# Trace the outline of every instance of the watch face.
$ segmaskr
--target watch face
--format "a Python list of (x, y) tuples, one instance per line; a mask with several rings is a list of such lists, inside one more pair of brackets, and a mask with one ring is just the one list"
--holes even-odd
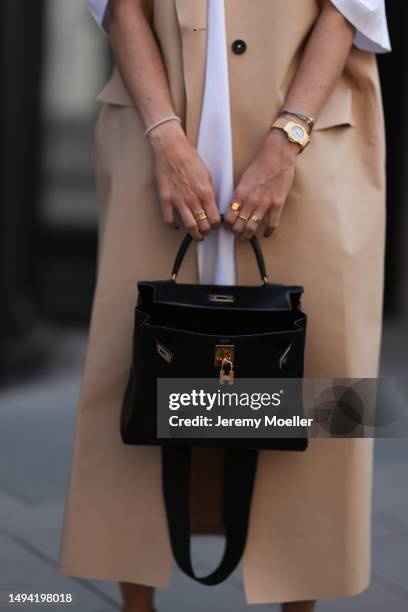
[(293, 126), (292, 126), (290, 131), (292, 138), (294, 138), (296, 140), (302, 140), (305, 136), (305, 131), (301, 126), (297, 125)]

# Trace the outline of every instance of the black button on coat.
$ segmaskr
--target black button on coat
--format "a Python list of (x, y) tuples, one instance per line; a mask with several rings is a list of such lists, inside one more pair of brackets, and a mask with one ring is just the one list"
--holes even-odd
[(236, 39), (232, 44), (232, 49), (234, 53), (239, 55), (245, 53), (247, 46), (246, 42), (240, 39)]

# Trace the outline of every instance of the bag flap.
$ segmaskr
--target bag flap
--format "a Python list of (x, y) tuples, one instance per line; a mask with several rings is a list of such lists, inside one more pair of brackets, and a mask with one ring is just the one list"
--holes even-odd
[(269, 284), (258, 286), (246, 286), (181, 284), (170, 281), (145, 282), (141, 280), (138, 284), (139, 296), (139, 305), (149, 306), (156, 303), (195, 308), (216, 309), (253, 310), (293, 310), (298, 309), (303, 291), (303, 286), (290, 286), (275, 284)]

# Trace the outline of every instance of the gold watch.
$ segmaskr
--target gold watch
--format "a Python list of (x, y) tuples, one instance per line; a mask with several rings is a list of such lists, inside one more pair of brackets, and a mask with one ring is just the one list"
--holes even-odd
[(299, 145), (302, 151), (310, 142), (310, 137), (307, 131), (304, 126), (297, 122), (287, 119), (283, 117), (278, 117), (274, 122), (270, 128), (277, 128), (283, 130), (286, 134), (289, 140), (290, 141)]

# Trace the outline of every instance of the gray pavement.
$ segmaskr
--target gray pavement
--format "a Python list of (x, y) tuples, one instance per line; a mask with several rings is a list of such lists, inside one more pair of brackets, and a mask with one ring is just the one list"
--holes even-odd
[[(120, 608), (120, 599), (116, 583), (80, 580), (59, 575), (57, 569), (60, 537), (74, 426), (75, 411), (84, 356), (86, 337), (82, 332), (58, 330), (52, 359), (35, 373), (20, 377), (0, 392), (0, 601), (5, 602), (9, 592), (33, 592), (74, 593), (74, 605), (70, 608), (83, 612), (106, 612)], [(408, 439), (376, 440), (373, 528), (373, 570), (371, 586), (364, 594), (352, 599), (320, 602), (318, 610), (330, 612), (408, 612)], [(240, 612), (249, 609), (278, 611), (278, 607), (271, 605), (245, 606), (239, 570), (222, 586), (211, 588), (197, 586), (175, 569), (171, 589), (157, 592), (156, 604), (159, 612), (195, 611)], [(406, 376), (408, 359), (408, 333), (395, 324), (387, 324), (384, 337), (382, 371), (384, 375)], [(194, 545), (197, 566), (204, 570), (212, 568), (212, 560), (218, 558), (221, 542), (216, 538), (198, 538)], [(60, 608), (54, 604), (50, 606), (35, 605), (23, 609), (51, 610)], [(16, 607), (3, 603), (3, 610)]]

